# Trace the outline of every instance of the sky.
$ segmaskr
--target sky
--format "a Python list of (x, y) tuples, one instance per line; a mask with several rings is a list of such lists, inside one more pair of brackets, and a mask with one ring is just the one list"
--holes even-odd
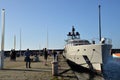
[[(112, 39), (113, 48), (120, 48), (120, 35), (119, 37), (120, 31), (120, 4), (120, 0), (0, 0), (0, 14), (3, 14), (2, 13), (2, 9), (5, 9), (5, 50), (10, 50), (15, 47), (14, 46), (14, 36), (16, 36), (16, 50), (20, 50), (20, 29), (21, 31), (21, 49), (24, 50), (28, 48), (31, 49), (44, 49), (42, 48), (47, 47), (50, 49), (63, 49), (65, 44), (65, 40), (67, 39), (67, 33), (72, 30), (71, 29), (73, 25), (77, 31), (81, 33), (80, 34), (81, 39), (86, 39), (91, 41), (93, 39), (97, 39), (99, 38), (98, 25), (98, 4), (101, 4), (101, 21), (102, 29), (101, 27), (102, 33), (102, 37), (104, 37)], [(0, 36), (1, 34), (1, 24), (1, 20), (2, 16), (0, 15)], [(0, 39), (1, 41), (1, 36)]]

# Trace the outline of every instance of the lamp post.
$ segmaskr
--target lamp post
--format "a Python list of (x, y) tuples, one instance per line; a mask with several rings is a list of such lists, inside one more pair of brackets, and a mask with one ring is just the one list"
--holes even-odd
[(5, 9), (2, 9), (2, 34), (1, 43), (1, 47), (0, 60), (0, 69), (3, 69), (4, 61), (4, 43), (5, 31)]

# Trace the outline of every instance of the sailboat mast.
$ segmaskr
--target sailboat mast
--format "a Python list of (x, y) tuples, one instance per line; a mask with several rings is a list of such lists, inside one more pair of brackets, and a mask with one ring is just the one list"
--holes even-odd
[(48, 36), (48, 27), (47, 30), (47, 50), (49, 47)]
[(16, 49), (16, 35), (14, 35), (14, 49)]
[(101, 6), (99, 4), (99, 41), (101, 41)]
[(21, 54), (21, 27), (20, 29), (20, 56)]
[(41, 45), (39, 43), (39, 53), (41, 49)]

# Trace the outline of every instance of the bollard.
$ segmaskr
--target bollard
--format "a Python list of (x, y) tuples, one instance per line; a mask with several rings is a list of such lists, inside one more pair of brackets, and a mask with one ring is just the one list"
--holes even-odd
[(53, 76), (57, 76), (58, 74), (58, 62), (57, 61), (53, 61), (52, 64), (52, 74)]

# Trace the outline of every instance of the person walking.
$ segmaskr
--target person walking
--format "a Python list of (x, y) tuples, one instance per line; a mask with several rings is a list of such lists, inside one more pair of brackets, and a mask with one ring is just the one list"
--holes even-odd
[(43, 49), (43, 50), (45, 63), (44, 63), (46, 66), (48, 55), (48, 53), (46, 48)]
[(30, 56), (31, 54), (28, 48), (26, 52), (25, 51), (25, 56), (26, 68), (31, 68), (31, 61)]

